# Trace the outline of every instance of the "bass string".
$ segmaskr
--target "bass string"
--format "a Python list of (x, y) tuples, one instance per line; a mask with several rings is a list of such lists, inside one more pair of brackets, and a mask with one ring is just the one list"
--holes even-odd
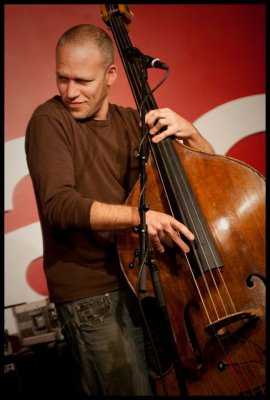
[[(232, 360), (229, 354), (229, 349), (233, 348), (233, 339), (229, 336), (225, 337), (226, 343), (226, 347), (224, 342), (224, 337), (222, 340), (216, 333), (214, 329), (213, 332), (226, 361), (226, 368), (230, 367), (233, 374), (236, 382), (240, 390), (244, 393), (249, 390), (253, 395), (257, 395), (256, 394), (253, 388), (255, 386), (254, 382), (256, 382), (257, 386), (261, 388), (261, 392), (264, 393), (264, 389), (257, 375), (256, 371), (253, 366), (254, 362), (251, 357), (248, 356), (248, 348), (246, 343), (243, 343), (244, 349), (246, 354), (249, 361), (245, 361), (249, 366), (252, 371), (252, 374), (254, 379), (248, 378), (246, 371), (242, 368), (243, 361), (239, 361), (239, 358), (237, 353), (233, 355), (235, 361)], [(210, 324), (211, 324), (211, 320), (209, 316), (208, 308), (205, 303), (203, 296), (197, 282), (197, 280), (193, 273), (193, 269), (190, 265), (188, 258), (186, 257), (187, 264), (189, 265), (190, 271), (193, 277), (194, 282), (206, 315)], [(252, 345), (252, 349), (255, 354), (256, 359), (258, 356), (252, 343)], [(201, 275), (205, 276), (204, 270)], [(208, 286), (207, 282), (206, 284), (207, 288)], [(242, 376), (242, 379), (239, 378)]]
[[(209, 287), (209, 279), (211, 279), (214, 284), (215, 288), (227, 317), (229, 314), (226, 309), (224, 301), (217, 284), (216, 279), (209, 264), (208, 267), (209, 270), (206, 274), (203, 270), (202, 265), (199, 259), (197, 259), (203, 281), (207, 291), (209, 297), (219, 320), (220, 318), (217, 313), (215, 303), (212, 296), (212, 292)], [(209, 315), (209, 310), (205, 303), (204, 298), (202, 291), (199, 286), (196, 278), (193, 273), (193, 270), (190, 264), (187, 255), (186, 259), (196, 287), (205, 311), (206, 315), (210, 324), (212, 321)], [(218, 274), (223, 287), (232, 306), (235, 313), (237, 312), (237, 310), (229, 290), (228, 286), (224, 280), (222, 273), (220, 268), (216, 268)], [(247, 377), (245, 372), (242, 367), (240, 362), (233, 363), (227, 356), (228, 360), (228, 365), (232, 366), (234, 365), (238, 365), (238, 367), (241, 371), (243, 376), (246, 383), (250, 383)], [(264, 392), (255, 370), (253, 366), (253, 362), (249, 362), (250, 366), (253, 372), (253, 375), (256, 381), (258, 386), (261, 387), (261, 391)], [(220, 346), (223, 350), (224, 356), (227, 353), (222, 344), (220, 339)], [(193, 229), (195, 233), (195, 237), (198, 231), (195, 224), (193, 224)], [(254, 346), (252, 346), (253, 352), (258, 356), (255, 350)], [(248, 354), (247, 347), (245, 343), (246, 354)], [(204, 239), (207, 240), (207, 235), (205, 235)], [(208, 275), (211, 277), (207, 280)], [(239, 387), (243, 390), (242, 386)], [(251, 360), (253, 358), (248, 358)], [(203, 246), (202, 249), (204, 251)], [(227, 341), (229, 340), (227, 337)]]
[[(215, 256), (211, 243), (209, 241), (209, 237), (206, 233), (200, 217), (198, 213), (198, 207), (196, 204), (194, 194), (187, 181), (182, 175), (183, 175), (181, 168), (176, 170), (170, 166), (169, 172), (171, 175), (180, 174), (176, 176), (171, 181), (178, 185), (178, 190), (183, 191), (185, 195), (181, 196), (181, 200), (183, 204), (182, 209), (184, 209), (181, 214), (184, 214), (184, 223), (191, 229), (195, 236), (197, 245), (200, 248), (205, 260), (207, 261), (209, 274), (214, 285), (217, 294), (226, 316), (228, 316), (230, 312), (226, 309), (225, 300), (222, 296), (215, 278), (213, 274), (209, 259), (204, 248), (206, 247), (214, 260), (216, 265), (218, 265), (218, 261)], [(205, 274), (203, 268), (195, 243), (191, 242), (191, 246), (194, 254), (209, 297), (216, 317), (218, 319), (223, 318), (219, 314)], [(188, 263), (193, 279), (207, 315), (209, 323), (213, 322), (209, 316), (204, 300), (203, 296), (194, 276), (190, 263)], [(167, 164), (169, 167), (169, 160), (173, 158), (174, 153), (171, 153), (170, 148), (163, 146), (162, 149), (162, 158), (168, 160)], [(230, 304), (234, 312), (236, 312), (236, 308), (234, 304), (231, 296), (222, 276), (221, 274), (222, 281), (225, 288), (225, 292), (228, 296), (226, 302)], [(167, 194), (168, 203), (169, 201), (169, 195)], [(208, 245), (204, 247), (203, 243)], [(173, 215), (173, 211), (171, 207), (171, 211)]]
[(138, 64), (133, 64), (127, 61), (124, 56), (124, 49), (132, 47), (131, 43), (124, 24), (122, 18), (116, 14), (110, 21), (110, 26), (116, 41), (121, 58), (127, 74), (127, 76), (130, 81), (130, 85), (133, 91), (134, 97), (138, 103), (141, 99), (141, 89), (140, 70)]

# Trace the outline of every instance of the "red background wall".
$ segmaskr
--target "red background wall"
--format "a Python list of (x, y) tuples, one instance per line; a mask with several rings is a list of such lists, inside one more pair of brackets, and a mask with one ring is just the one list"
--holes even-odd
[[(132, 5), (134, 16), (130, 29), (130, 36), (133, 44), (143, 52), (160, 58), (170, 66), (170, 77), (155, 95), (159, 106), (168, 106), (174, 108), (189, 119), (193, 120), (218, 105), (236, 98), (265, 92), (265, 6), (261, 4), (227, 5), (185, 5), (140, 5)], [(6, 101), (5, 130), (5, 140), (24, 135), (25, 125), (35, 106), (55, 93), (54, 64), (54, 49), (56, 41), (62, 32), (73, 25), (83, 23), (94, 23), (106, 29), (104, 22), (100, 18), (100, 5), (41, 5), (10, 5), (5, 7), (5, 97)], [(134, 104), (117, 54), (117, 62), (120, 70), (118, 83), (112, 92), (112, 100), (119, 103)], [(153, 71), (157, 81), (161, 75)]]

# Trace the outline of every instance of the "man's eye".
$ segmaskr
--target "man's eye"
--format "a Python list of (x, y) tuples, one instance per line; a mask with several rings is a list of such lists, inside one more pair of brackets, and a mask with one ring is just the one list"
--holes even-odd
[(59, 76), (58, 75), (57, 80), (60, 82), (64, 82), (62, 83), (67, 82), (67, 78)]
[(92, 82), (91, 80), (82, 80), (78, 79), (76, 82), (83, 85), (86, 85)]

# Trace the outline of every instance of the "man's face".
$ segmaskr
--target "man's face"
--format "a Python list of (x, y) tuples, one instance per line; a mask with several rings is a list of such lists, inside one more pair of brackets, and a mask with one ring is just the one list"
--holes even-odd
[(116, 68), (113, 64), (106, 68), (104, 65), (100, 52), (96, 47), (82, 46), (75, 46), (71, 44), (65, 44), (57, 50), (56, 59), (56, 76), (58, 89), (63, 102), (74, 118), (80, 120), (90, 117), (96, 119), (106, 119), (108, 108), (108, 92), (109, 88), (116, 79)]

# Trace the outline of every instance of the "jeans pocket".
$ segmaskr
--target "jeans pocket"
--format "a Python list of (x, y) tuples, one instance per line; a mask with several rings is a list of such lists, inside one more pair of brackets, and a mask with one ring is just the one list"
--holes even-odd
[(86, 329), (94, 326), (103, 322), (106, 317), (111, 314), (111, 300), (109, 294), (104, 294), (106, 295), (100, 297), (89, 299), (85, 299), (78, 303), (76, 309), (81, 329)]

